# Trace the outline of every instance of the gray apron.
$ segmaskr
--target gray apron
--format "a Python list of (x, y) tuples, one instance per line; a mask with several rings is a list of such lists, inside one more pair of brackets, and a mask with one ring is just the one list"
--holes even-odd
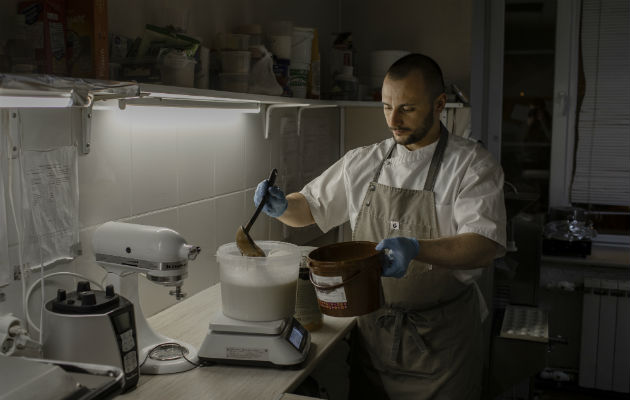
[[(403, 279), (382, 277), (384, 306), (374, 312), (359, 318), (352, 345), (351, 398), (430, 399), (479, 399), (483, 359), (479, 300), (473, 285), (462, 284), (448, 268), (433, 267), (413, 259)], [(421, 239), (431, 239), (439, 237), (433, 190), (448, 139), (448, 131), (441, 125), (441, 135), (433, 155), (423, 190), (412, 190), (387, 186), (377, 183), (382, 167), (391, 156), (396, 144), (395, 142), (377, 170), (364, 198), (353, 233), (353, 240), (365, 240), (377, 242), (385, 238), (403, 236)]]

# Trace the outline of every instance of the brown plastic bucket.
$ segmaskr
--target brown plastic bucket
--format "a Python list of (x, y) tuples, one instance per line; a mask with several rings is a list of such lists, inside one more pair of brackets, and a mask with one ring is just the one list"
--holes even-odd
[(382, 303), (381, 274), (382, 252), (375, 250), (376, 243), (364, 241), (334, 243), (309, 252), (308, 261), (311, 282), (315, 288), (319, 306), (324, 314), (337, 317), (346, 317), (363, 315), (374, 311), (380, 307)]

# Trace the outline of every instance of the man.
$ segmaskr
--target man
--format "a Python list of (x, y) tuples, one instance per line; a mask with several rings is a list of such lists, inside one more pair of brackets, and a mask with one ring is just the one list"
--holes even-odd
[(481, 323), (486, 310), (475, 280), (494, 258), (504, 253), (506, 216), (503, 195), (503, 173), (490, 154), (478, 144), (448, 133), (438, 119), (446, 101), (441, 70), (435, 61), (424, 55), (410, 54), (395, 62), (386, 73), (382, 89), (382, 100), (386, 121), (394, 137), (376, 144), (352, 150), (299, 192), (284, 196), (279, 187), (268, 187), (266, 181), (260, 182), (255, 195), (255, 203), (259, 204), (266, 190), (270, 192), (263, 211), (288, 225), (298, 227), (316, 223), (324, 232), (350, 219), (354, 239), (378, 242), (376, 248), (387, 254), (382, 276), (385, 305), (375, 312), (360, 317), (353, 340), (351, 374), (351, 398), (428, 399), (474, 399), (480, 396), (483, 355)]

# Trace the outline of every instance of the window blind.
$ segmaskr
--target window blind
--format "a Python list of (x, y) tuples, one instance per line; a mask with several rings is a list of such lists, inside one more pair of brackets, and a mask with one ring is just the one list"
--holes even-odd
[(579, 111), (574, 175), (571, 190), (571, 202), (599, 205), (630, 206), (630, 7), (630, 0), (583, 0), (581, 35), (581, 49), (585, 87), (584, 97)]

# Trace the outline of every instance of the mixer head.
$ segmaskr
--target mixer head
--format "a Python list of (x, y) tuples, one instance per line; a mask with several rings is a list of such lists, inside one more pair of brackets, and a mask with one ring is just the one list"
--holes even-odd
[(166, 228), (119, 222), (107, 222), (96, 229), (93, 236), (93, 247), (97, 263), (108, 271), (121, 275), (131, 272), (144, 273), (148, 280), (164, 286), (175, 286), (175, 291), (171, 291), (178, 299), (182, 297), (181, 286), (187, 275), (187, 269), (188, 261), (196, 258), (200, 251), (200, 247), (187, 244), (182, 236), (173, 230)]

